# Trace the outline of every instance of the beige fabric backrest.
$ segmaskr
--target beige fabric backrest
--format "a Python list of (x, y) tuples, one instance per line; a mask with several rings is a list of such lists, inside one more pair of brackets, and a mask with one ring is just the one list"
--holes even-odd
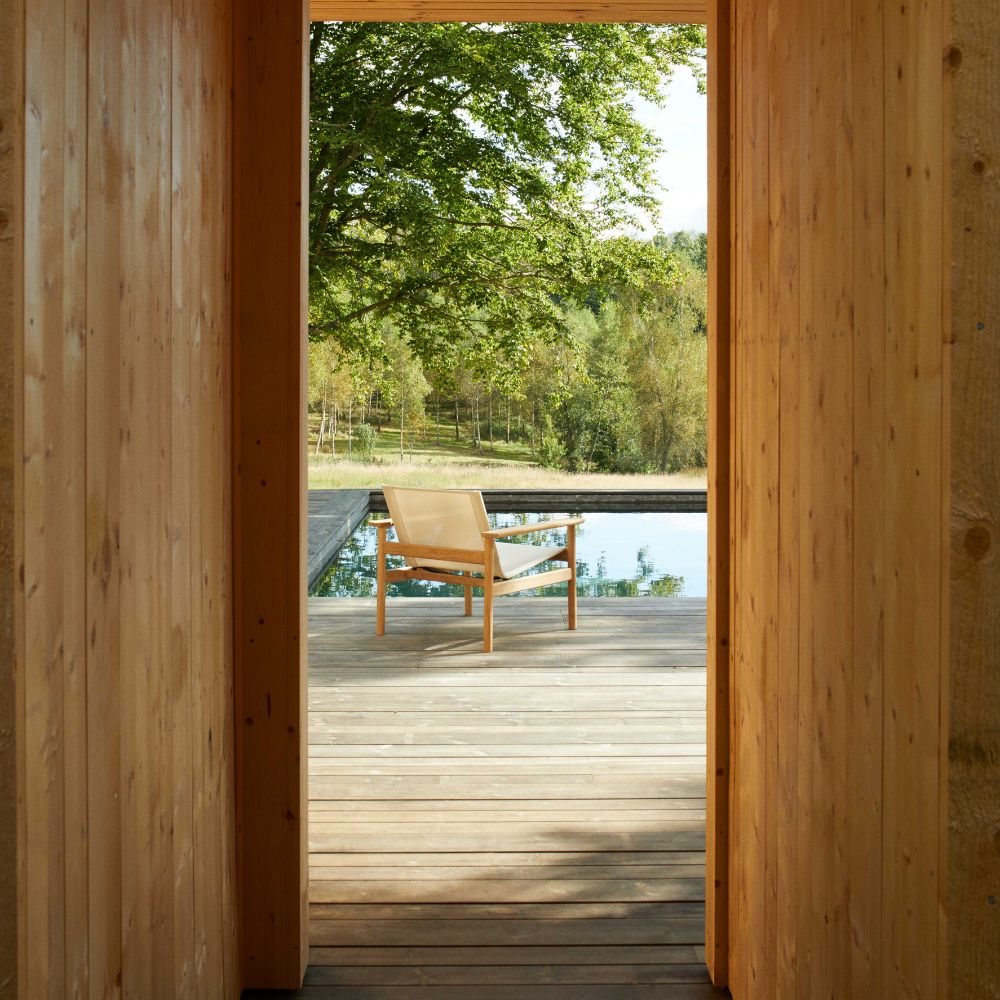
[(479, 491), (406, 488), (382, 486), (383, 492), (399, 541), (404, 544), (435, 546), (482, 551), (484, 547), (481, 532), (490, 528), (482, 495)]

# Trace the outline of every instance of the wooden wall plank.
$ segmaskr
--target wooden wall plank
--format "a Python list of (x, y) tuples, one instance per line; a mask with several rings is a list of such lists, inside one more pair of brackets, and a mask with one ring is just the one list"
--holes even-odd
[(305, 618), (306, 541), (305, 388), (306, 326), (306, 154), (308, 14), (304, 1), (255, 0), (237, 6), (234, 19), (235, 67), (233, 250), (234, 355), (235, 653), (237, 660), (237, 749), (241, 966), (244, 986), (272, 988), (298, 987), (307, 961), (306, 726)]
[(1000, 117), (1000, 56), (996, 44), (1000, 23), (997, 5), (951, 0), (950, 47), (944, 51), (950, 86), (949, 183), (950, 227), (945, 231), (950, 263), (950, 307), (946, 319), (951, 369), (946, 374), (951, 418), (946, 440), (950, 448), (950, 629), (947, 638), (949, 719), (946, 806), (947, 822), (947, 949), (939, 958), (946, 967), (949, 998), (987, 996), (1000, 990), (1000, 857), (998, 849), (1000, 766), (1000, 563), (996, 553), (1000, 535), (1000, 275), (1000, 235), (994, 222), (1000, 215), (1000, 152), (996, 124)]
[(52, 9), (32, 7), (26, 25), (26, 59), (45, 68), (30, 76), (26, 99), (35, 112), (27, 117), (26, 155), (42, 166), (27, 175), (25, 197), (40, 207), (40, 220), (25, 233), (26, 256), (24, 369), (25, 411), (23, 503), (34, 515), (24, 530), (24, 631), (26, 644), (41, 659), (43, 669), (25, 671), (26, 724), (24, 733), (26, 758), (40, 760), (46, 778), (27, 784), (25, 823), (42, 832), (44, 848), (26, 858), (25, 877), (27, 898), (41, 897), (47, 905), (29, 909), (26, 932), (33, 945), (28, 954), (26, 988), (69, 992), (86, 988), (86, 933), (67, 939), (64, 926), (87, 928), (86, 808), (85, 621), (79, 596), (85, 585), (84, 521), (85, 333), (85, 151), (80, 120), (85, 113), (85, 21), (77, 6), (61, 7), (54, 17)]
[[(25, 314), (27, 321), (23, 354), (24, 458), (23, 503), (38, 513), (23, 531), (25, 648), (36, 650), (42, 669), (24, 672), (25, 721), (22, 746), (26, 759), (41, 761), (39, 778), (26, 785), (24, 803), (26, 824), (37, 831), (39, 849), (25, 857), (24, 878), (27, 897), (45, 902), (26, 913), (26, 936), (31, 945), (27, 957), (26, 986), (47, 993), (63, 981), (63, 859), (59, 844), (63, 823), (62, 780), (64, 753), (62, 726), (61, 586), (56, 573), (62, 522), (57, 492), (61, 474), (62, 446), (52, 447), (59, 440), (58, 383), (61, 379), (61, 342), (63, 319), (62, 244), (63, 90), (62, 66), (56, 66), (49, 72), (31, 77), (26, 86), (26, 105), (53, 110), (51, 115), (26, 115), (25, 154), (36, 158), (43, 169), (26, 174), (25, 199), (41, 205), (43, 222), (25, 233)], [(30, 19), (26, 26), (26, 61), (36, 60), (43, 51), (62, 50), (63, 18)], [(57, 392), (51, 395), (46, 384), (50, 371), (57, 382)]]
[(846, 866), (849, 874), (850, 978), (847, 992), (852, 996), (884, 995), (881, 954), (882, 898), (881, 855), (873, 846), (881, 844), (882, 814), (882, 755), (884, 604), (884, 566), (883, 539), (885, 520), (883, 476), (886, 423), (884, 392), (885, 374), (885, 195), (884, 20), (882, 0), (852, 5), (850, 122), (853, 130), (853, 341), (853, 445), (852, 602), (853, 649), (848, 706), (851, 727), (848, 737), (849, 784), (845, 797), (850, 824)]
[(744, 380), (740, 386), (743, 426), (738, 438), (742, 465), (742, 508), (735, 538), (742, 552), (736, 581), (743, 716), (739, 783), (743, 822), (742, 852), (746, 861), (744, 919), (759, 931), (745, 940), (745, 989), (767, 996), (773, 992), (773, 920), (767, 921), (774, 904), (768, 883), (774, 871), (768, 860), (773, 819), (769, 791), (774, 779), (772, 733), (761, 733), (753, 723), (759, 705), (768, 713), (774, 692), (777, 614), (777, 402), (777, 351), (774, 325), (766, 321), (770, 296), (768, 76), (768, 7), (762, 3), (747, 7), (740, 44), (753, 86), (743, 86), (740, 108), (743, 124), (740, 160), (741, 204), (745, 206), (739, 246), (744, 271), (740, 285), (741, 317), (737, 316), (738, 345)]
[(808, 507), (800, 508), (800, 516), (807, 520), (809, 559), (802, 564), (811, 596), (809, 620), (800, 619), (800, 637), (807, 628), (808, 660), (812, 667), (813, 735), (810, 744), (812, 755), (812, 851), (830, 863), (812, 866), (811, 989), (816, 996), (844, 996), (850, 930), (848, 924), (847, 815), (842, 805), (849, 791), (846, 748), (851, 744), (847, 721), (851, 659), (851, 590), (845, 583), (852, 575), (852, 430), (853, 396), (852, 343), (853, 177), (851, 149), (849, 93), (841, 86), (850, 65), (850, 10), (844, 5), (825, 7), (811, 34), (814, 82), (810, 88), (809, 106), (814, 129), (816, 169), (803, 189), (807, 228), (803, 236), (816, 247), (815, 264), (807, 277), (812, 289), (806, 394), (803, 399), (810, 452), (804, 474), (810, 484)]
[[(21, 664), (16, 728), (19, 745), (19, 919), (3, 925), (18, 928), (22, 995), (236, 996), (238, 989), (234, 933), (233, 808), (232, 723), (229, 407), (229, 244), (231, 31), (228, 0), (196, 8), (199, 22), (175, 31), (183, 2), (42, 0), (29, 8), (26, 33), (12, 32), (26, 58), (26, 144), (19, 153), (26, 184), (14, 193), (25, 219), (26, 285), (14, 340), (14, 387), (25, 405), (8, 455), (18, 472), (14, 519), (24, 540), (11, 562), (21, 580), (14, 612)], [(194, 705), (202, 732), (192, 727)]]
[(800, 752), (799, 680), (796, 668), (799, 639), (800, 538), (798, 512), (799, 483), (798, 465), (786, 458), (799, 453), (801, 437), (799, 391), (800, 321), (798, 287), (799, 265), (799, 92), (796, 85), (800, 68), (797, 39), (802, 14), (801, 5), (783, 0), (770, 0), (768, 17), (769, 53), (769, 215), (771, 222), (771, 307), (778, 344), (777, 370), (778, 428), (776, 443), (779, 458), (776, 500), (778, 509), (777, 590), (780, 626), (776, 639), (777, 670), (774, 721), (777, 756), (774, 793), (768, 797), (772, 813), (786, 818), (774, 826), (773, 847), (776, 857), (773, 906), (774, 962), (773, 991), (776, 996), (795, 995), (798, 952), (796, 916), (800, 889), (797, 834), (798, 762), (805, 752)]
[(730, 222), (732, 174), (730, 168), (730, 0), (712, 0), (708, 33), (709, 258), (708, 321), (709, 359), (708, 476), (712, 486), (708, 496), (708, 580), (707, 625), (707, 734), (706, 781), (711, 793), (707, 797), (706, 838), (706, 960), (713, 983), (721, 987), (728, 982), (730, 880), (728, 866), (730, 815), (729, 811), (730, 705), (729, 674), (730, 626), (730, 434), (730, 322)]
[(884, 787), (883, 962), (894, 974), (887, 988), (901, 997), (937, 994), (938, 841), (942, 572), (942, 446), (943, 186), (942, 5), (885, 6), (885, 55), (886, 117), (886, 314), (885, 399), (888, 433), (885, 454), (885, 532)]
[[(159, 767), (156, 740), (164, 716), (157, 683), (161, 660), (159, 644), (163, 629), (158, 591), (160, 580), (160, 497), (169, 478), (160, 467), (164, 438), (159, 422), (163, 392), (158, 373), (171, 370), (162, 357), (165, 280), (170, 259), (164, 195), (170, 172), (163, 130), (170, 120), (160, 90), (170, 79), (170, 48), (162, 41), (164, 5), (127, 2), (120, 7), (123, 32), (121, 79), (124, 97), (118, 140), (123, 170), (119, 196), (122, 213), (121, 249), (128, 264), (123, 289), (119, 288), (117, 334), (119, 341), (120, 370), (117, 461), (120, 480), (119, 542), (120, 550), (120, 609), (121, 615), (119, 692), (122, 705), (120, 803), (122, 822), (122, 993), (127, 996), (153, 996), (158, 950), (153, 935), (163, 935), (155, 896), (159, 872), (156, 789)], [(172, 959), (172, 940), (163, 941)], [(142, 628), (128, 627), (132, 622), (144, 622)]]
[(172, 175), (186, 178), (184, 185), (174, 185), (171, 218), (171, 332), (170, 361), (172, 378), (170, 452), (172, 469), (170, 502), (171, 516), (171, 688), (172, 770), (175, 777), (171, 806), (173, 837), (173, 879), (176, 918), (173, 937), (174, 988), (179, 995), (196, 995), (199, 987), (195, 972), (205, 964), (196, 962), (199, 928), (204, 919), (204, 881), (195, 878), (195, 802), (201, 800), (194, 777), (194, 759), (198, 736), (194, 721), (201, 694), (195, 697), (193, 678), (200, 651), (196, 647), (192, 617), (198, 609), (200, 547), (193, 528), (197, 509), (193, 454), (198, 425), (193, 403), (200, 329), (201, 296), (196, 294), (198, 283), (197, 206), (201, 203), (202, 181), (198, 137), (204, 126), (199, 97), (200, 63), (189, 54), (192, 35), (199, 27), (191, 0), (177, 0), (173, 9), (172, 46), (177, 55), (172, 68)]
[[(813, 598), (811, 575), (810, 524), (804, 513), (812, 502), (811, 460), (812, 440), (810, 436), (812, 395), (810, 380), (812, 359), (813, 299), (812, 272), (816, 265), (817, 247), (807, 234), (814, 176), (822, 168), (813, 131), (811, 95), (815, 87), (809, 87), (815, 64), (814, 46), (801, 37), (797, 41), (798, 55), (792, 77), (785, 84), (795, 86), (799, 93), (796, 116), (799, 140), (796, 177), (791, 180), (796, 186), (797, 206), (798, 277), (795, 291), (798, 299), (798, 336), (794, 349), (795, 369), (788, 368), (790, 391), (797, 406), (798, 422), (789, 441), (795, 450), (781, 453), (781, 466), (796, 490), (796, 498), (783, 520), (789, 533), (787, 548), (795, 563), (794, 571), (798, 582), (796, 601), (782, 621), (796, 644), (788, 647), (793, 656), (784, 669), (796, 672), (795, 687), (798, 695), (795, 770), (796, 800), (793, 814), (797, 888), (794, 902), (795, 974), (793, 995), (812, 996), (813, 935), (810, 904), (813, 861), (813, 762), (812, 747), (815, 737), (812, 662), (810, 645)], [(807, 14), (799, 23), (808, 38)]]
[(582, 21), (669, 23), (707, 23), (709, 11), (709, 0), (638, 0), (625, 4), (611, 0), (580, 0), (540, 5), (534, 0), (309, 0), (309, 17), (315, 21), (445, 21), (450, 20), (494, 22), (519, 21), (563, 23)]
[(120, 403), (119, 283), (127, 270), (122, 258), (122, 216), (121, 193), (123, 165), (121, 158), (122, 80), (121, 12), (114, 3), (91, 7), (88, 43), (88, 119), (87, 334), (86, 480), (87, 484), (87, 652), (89, 888), (88, 940), (90, 989), (95, 995), (119, 996), (122, 982), (122, 819), (119, 793), (122, 755), (122, 705), (120, 687), (120, 484), (118, 458)]
[(748, 316), (746, 270), (734, 263), (745, 259), (749, 205), (744, 169), (746, 158), (746, 133), (737, 126), (746, 116), (746, 78), (740, 70), (745, 63), (748, 10), (746, 5), (734, 4), (732, 12), (733, 131), (732, 140), (733, 199), (732, 210), (732, 328), (733, 350), (731, 374), (733, 379), (731, 443), (733, 462), (733, 497), (731, 513), (732, 551), (731, 564), (731, 679), (730, 848), (730, 932), (729, 985), (735, 997), (747, 993), (750, 940), (742, 931), (749, 924), (746, 856), (749, 824), (745, 819), (746, 799), (737, 767), (750, 757), (748, 738), (751, 734), (748, 695), (751, 686), (741, 683), (746, 674), (746, 657), (742, 641), (745, 630), (746, 604), (748, 596), (740, 585), (747, 555), (740, 536), (745, 535), (747, 466), (745, 456), (747, 363), (748, 353), (745, 349), (745, 329)]
[(733, 19), (737, 96), (733, 113), (736, 195), (734, 215), (734, 525), (733, 744), (730, 849), (730, 984), (736, 997), (939, 995), (945, 928), (940, 861), (945, 852), (942, 816), (942, 645), (946, 642), (943, 543), (947, 408), (942, 376), (942, 245), (943, 5), (857, 4), (804, 12), (785, 0), (770, 0), (767, 35), (762, 41), (758, 5), (739, 0)]
[(19, 721), (23, 716), (23, 633), (20, 627), (23, 608), (18, 569), (22, 559), (21, 524), (17, 515), (23, 503), (21, 448), (21, 394), (23, 298), (23, 212), (24, 0), (0, 0), (0, 735), (0, 907), (7, 917), (0, 925), (0, 994), (16, 995), (25, 974), (18, 969), (19, 957), (24, 955), (23, 878), (19, 877), (20, 856), (18, 846), (23, 821), (18, 809), (23, 797), (23, 738)]

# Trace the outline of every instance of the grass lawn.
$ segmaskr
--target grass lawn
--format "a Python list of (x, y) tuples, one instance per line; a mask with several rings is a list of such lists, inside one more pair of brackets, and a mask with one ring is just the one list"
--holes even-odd
[(442, 427), (438, 444), (434, 444), (433, 433), (407, 447), (404, 461), (400, 463), (398, 430), (384, 429), (377, 443), (373, 462), (357, 462), (346, 459), (346, 441), (337, 440), (338, 454), (335, 458), (326, 449), (320, 457), (314, 454), (315, 442), (309, 450), (309, 488), (369, 488), (384, 485), (472, 488), (477, 489), (679, 489), (702, 488), (706, 486), (705, 470), (665, 475), (572, 474), (535, 465), (526, 445), (497, 441), (492, 451), (487, 442), (479, 453), (466, 442), (455, 442), (452, 428)]

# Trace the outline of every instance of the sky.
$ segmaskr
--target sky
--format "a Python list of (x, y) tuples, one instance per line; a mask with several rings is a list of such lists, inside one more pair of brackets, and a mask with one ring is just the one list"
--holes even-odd
[(702, 232), (707, 230), (707, 97), (698, 93), (694, 77), (686, 67), (678, 67), (668, 86), (666, 107), (660, 108), (636, 95), (633, 103), (640, 121), (659, 136), (664, 146), (658, 165), (658, 178), (667, 191), (661, 193), (662, 216), (659, 229), (664, 232), (686, 229)]

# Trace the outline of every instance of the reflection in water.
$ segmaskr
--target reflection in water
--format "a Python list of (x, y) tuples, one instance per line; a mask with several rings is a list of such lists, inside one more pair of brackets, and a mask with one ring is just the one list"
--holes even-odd
[[(587, 522), (577, 528), (577, 590), (580, 597), (651, 597), (700, 596), (706, 595), (707, 527), (705, 514), (600, 513), (586, 515)], [(319, 578), (311, 592), (313, 596), (346, 597), (374, 597), (376, 592), (376, 530), (366, 525), (361, 526), (344, 545), (335, 563)], [(462, 595), (462, 589), (452, 585), (413, 580), (392, 584), (388, 593), (400, 596), (450, 597)], [(506, 527), (568, 516), (560, 514), (490, 514), (493, 527)], [(565, 530), (556, 529), (508, 539), (523, 544), (564, 545)], [(538, 590), (521, 592), (518, 596), (557, 596), (566, 593), (567, 584), (558, 584)], [(546, 562), (531, 571), (540, 572), (564, 565)], [(404, 564), (401, 557), (389, 557), (390, 567)]]

